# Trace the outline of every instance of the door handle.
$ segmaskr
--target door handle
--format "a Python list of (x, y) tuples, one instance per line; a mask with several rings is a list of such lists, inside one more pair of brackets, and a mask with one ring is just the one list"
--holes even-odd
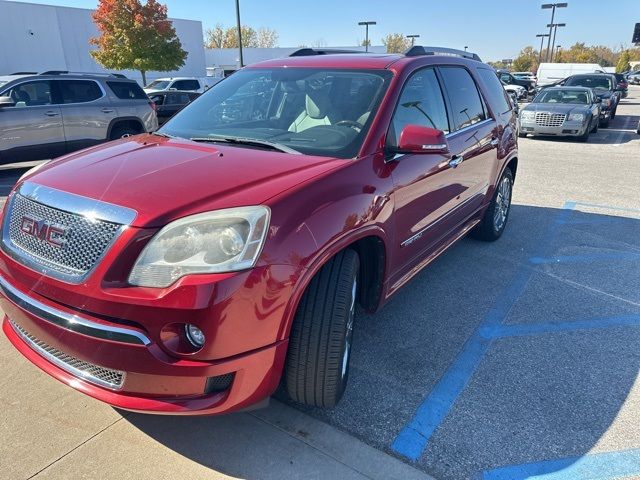
[(105, 108), (104, 107), (101, 111), (104, 113), (113, 113), (114, 111), (113, 109)]
[(455, 155), (450, 159), (448, 163), (451, 168), (456, 168), (463, 160), (463, 156), (461, 155)]
[(499, 139), (497, 138), (492, 138), (490, 142), (490, 145), (493, 147), (497, 147), (499, 144)]
[(45, 115), (51, 117), (58, 116), (59, 114), (58, 112), (52, 111), (49, 111), (45, 112)]

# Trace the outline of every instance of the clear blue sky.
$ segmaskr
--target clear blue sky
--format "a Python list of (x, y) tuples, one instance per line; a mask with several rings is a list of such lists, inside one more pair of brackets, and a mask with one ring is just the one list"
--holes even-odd
[[(548, 31), (545, 27), (550, 19), (550, 10), (540, 10), (541, 0), (451, 0), (447, 1), (417, 0), (240, 0), (242, 22), (253, 27), (267, 27), (275, 29), (279, 34), (279, 47), (294, 47), (303, 44), (311, 46), (321, 41), (328, 46), (354, 45), (364, 38), (364, 27), (357, 26), (357, 22), (363, 20), (376, 20), (379, 24), (370, 28), (372, 43), (379, 46), (382, 37), (389, 33), (421, 34), (420, 43), (461, 48), (466, 45), (487, 61), (514, 57), (522, 46), (533, 45), (539, 48), (539, 41), (534, 35)], [(634, 23), (640, 21), (640, 0), (568, 0), (569, 7), (556, 10), (556, 23), (567, 23), (567, 27), (558, 30), (557, 44), (568, 46), (578, 41), (617, 47), (621, 44), (630, 46)], [(168, 5), (169, 17), (201, 20), (205, 29), (219, 23), (229, 27), (235, 24), (235, 0), (159, 0)], [(33, 3), (95, 8), (97, 0), (34, 0)]]

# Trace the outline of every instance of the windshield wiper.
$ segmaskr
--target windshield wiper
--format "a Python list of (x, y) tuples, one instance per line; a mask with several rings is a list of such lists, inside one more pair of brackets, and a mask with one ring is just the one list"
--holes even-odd
[(227, 143), (235, 145), (243, 145), (260, 147), (291, 154), (300, 154), (301, 152), (279, 143), (263, 140), (249, 138), (235, 137), (218, 137), (212, 136), (210, 137), (194, 137), (190, 138), (191, 141), (213, 143)]

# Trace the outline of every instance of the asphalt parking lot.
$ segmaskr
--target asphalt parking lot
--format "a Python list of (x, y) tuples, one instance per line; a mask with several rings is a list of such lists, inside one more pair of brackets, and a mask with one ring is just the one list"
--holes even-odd
[[(438, 479), (507, 479), (640, 478), (640, 385), (637, 381), (640, 364), (640, 174), (640, 136), (634, 132), (640, 118), (640, 87), (630, 87), (630, 96), (622, 102), (610, 129), (600, 129), (586, 144), (560, 139), (520, 139), (520, 158), (509, 225), (500, 241), (487, 245), (467, 238), (460, 242), (416, 278), (376, 315), (357, 315), (349, 386), (340, 405), (332, 410), (305, 409), (277, 401), (267, 410), (215, 418), (180, 418), (143, 416), (116, 411), (55, 382), (15, 352), (3, 336), (0, 340), (0, 402), (3, 418), (0, 427), (0, 478), (249, 478), (426, 478), (422, 472)], [(5, 170), (0, 174), (0, 193), (5, 194), (23, 171)]]

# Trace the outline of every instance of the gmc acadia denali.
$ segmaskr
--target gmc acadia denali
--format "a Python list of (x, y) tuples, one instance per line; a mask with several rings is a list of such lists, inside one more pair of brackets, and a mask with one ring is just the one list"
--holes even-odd
[(497, 240), (505, 229), (518, 162), (516, 126), (511, 104), (494, 71), (471, 53), (417, 45), (404, 54), (334, 54), (306, 49), (289, 58), (268, 61), (245, 68), (216, 85), (176, 115), (156, 133), (128, 137), (59, 158), (25, 175), (15, 186), (4, 208), (0, 257), (0, 306), (6, 314), (2, 329), (16, 348), (33, 363), (67, 385), (119, 408), (144, 412), (180, 414), (214, 414), (243, 409), (267, 399), (282, 381), (294, 401), (329, 408), (339, 401), (347, 383), (356, 304), (372, 313), (435, 258), (467, 233), (486, 241)]

